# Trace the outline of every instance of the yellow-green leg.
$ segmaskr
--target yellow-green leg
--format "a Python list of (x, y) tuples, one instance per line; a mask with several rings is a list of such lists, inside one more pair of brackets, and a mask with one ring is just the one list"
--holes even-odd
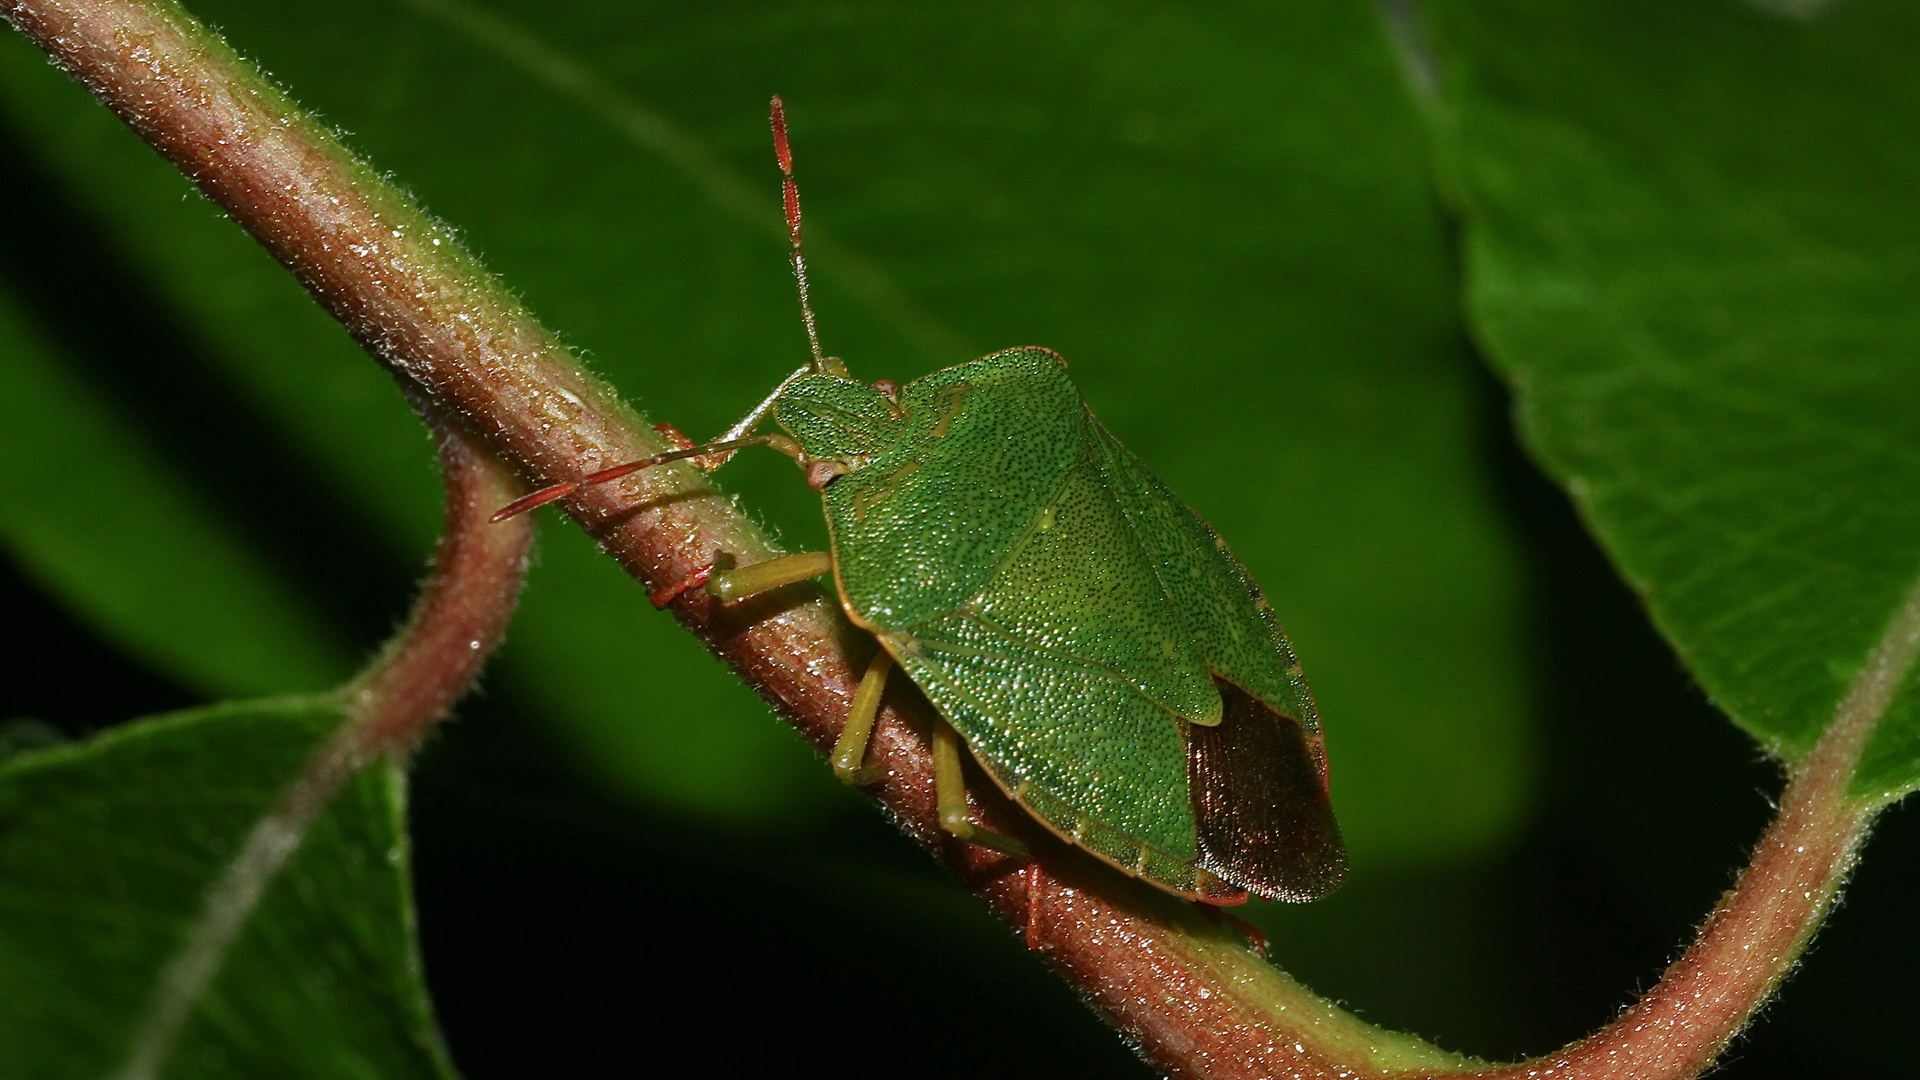
[(939, 822), (943, 830), (961, 840), (1010, 855), (1027, 856), (1030, 852), (1026, 845), (1015, 839), (982, 829), (972, 824), (961, 766), (959, 735), (944, 719), (934, 723), (932, 748)]
[(870, 784), (877, 778), (876, 771), (863, 765), (885, 684), (892, 665), (892, 656), (881, 648), (869, 664), (858, 686), (846, 720), (830, 758), (836, 775), (842, 782), (852, 785)]
[(824, 575), (832, 570), (831, 554), (827, 552), (804, 552), (729, 570), (711, 572), (706, 581), (706, 589), (709, 594), (725, 602), (737, 601), (787, 585)]
[[(943, 719), (934, 724), (933, 749), (937, 801), (941, 828), (956, 838), (1008, 854), (1023, 856), (1031, 854), (1022, 842), (972, 825), (961, 766), (958, 734)], [(707, 592), (725, 602), (737, 601), (832, 571), (830, 552), (812, 552), (795, 554), (731, 570), (711, 572), (706, 581)], [(848, 783), (868, 782), (861, 767), (891, 663), (891, 656), (882, 648), (864, 674), (832, 757), (836, 775)]]
[[(836, 776), (847, 784), (873, 783), (874, 771), (862, 767), (893, 658), (882, 648), (869, 664), (856, 691), (849, 713), (831, 757)], [(706, 591), (724, 602), (737, 601), (791, 584), (823, 575), (832, 571), (831, 556), (826, 552), (810, 552), (791, 555), (727, 571), (713, 571), (706, 579)]]

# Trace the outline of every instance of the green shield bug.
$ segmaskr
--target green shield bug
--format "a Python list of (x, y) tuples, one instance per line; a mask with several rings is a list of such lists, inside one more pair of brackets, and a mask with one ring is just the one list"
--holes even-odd
[[(1346, 852), (1328, 799), (1326, 759), (1317, 713), (1292, 647), (1247, 571), (1219, 536), (1093, 418), (1056, 352), (1034, 347), (1007, 349), (900, 385), (855, 381), (819, 344), (800, 241), (800, 211), (781, 102), (771, 112), (795, 273), (812, 358), (724, 436), (544, 489), (501, 510), (496, 521), (651, 465), (764, 444), (794, 457), (823, 501), (832, 548), (723, 571), (713, 567), (653, 596), (659, 607), (699, 585), (724, 602), (831, 573), (846, 615), (882, 645), (861, 681), (832, 759), (839, 777), (857, 783), (888, 672), (897, 663), (935, 708), (934, 759), (942, 828), (961, 839), (1019, 854), (1025, 846), (971, 824), (958, 749), (962, 740), (991, 780), (1049, 831), (1107, 863), (1179, 896), (1220, 906), (1259, 896), (1303, 902), (1327, 894), (1344, 875)], [(770, 418), (785, 434), (755, 433)]]

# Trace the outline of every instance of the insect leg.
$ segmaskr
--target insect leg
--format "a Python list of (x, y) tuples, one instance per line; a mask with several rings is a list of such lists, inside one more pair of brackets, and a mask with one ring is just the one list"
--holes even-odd
[(958, 839), (1007, 854), (1030, 857), (1031, 852), (1023, 842), (973, 826), (961, 766), (958, 735), (944, 719), (934, 723), (932, 750), (939, 821), (942, 829)]
[(1258, 926), (1219, 907), (1204, 901), (1200, 901), (1196, 904), (1205, 916), (1217, 924), (1229, 926), (1240, 934), (1251, 951), (1263, 958), (1269, 956), (1270, 940), (1265, 932)]
[(1263, 958), (1269, 956), (1270, 940), (1263, 930), (1247, 920), (1224, 911), (1220, 911), (1221, 916), (1242, 935), (1251, 950), (1257, 955)]
[(706, 579), (706, 588), (709, 594), (725, 602), (740, 600), (787, 585), (821, 576), (832, 571), (832, 560), (829, 552), (805, 552), (786, 556), (730, 570), (712, 572)]
[(830, 758), (836, 775), (844, 784), (859, 785), (871, 783), (877, 778), (873, 769), (862, 767), (887, 677), (892, 667), (892, 656), (884, 649), (880, 649), (868, 666), (858, 686), (846, 720)]
[(1045, 951), (1045, 943), (1040, 918), (1045, 880), (1045, 871), (1037, 860), (1030, 863), (1026, 869), (1026, 912), (1025, 941), (1028, 948), (1034, 951)]
[(664, 608), (688, 591), (705, 584), (716, 568), (710, 564), (694, 571), (677, 583), (650, 590), (648, 595), (651, 605), (657, 609)]
[[(814, 373), (814, 366), (810, 363), (802, 366), (787, 376), (747, 415), (716, 438), (717, 443), (741, 439), (752, 433), (772, 410), (788, 386), (801, 377)], [(725, 453), (730, 456), (730, 451)]]

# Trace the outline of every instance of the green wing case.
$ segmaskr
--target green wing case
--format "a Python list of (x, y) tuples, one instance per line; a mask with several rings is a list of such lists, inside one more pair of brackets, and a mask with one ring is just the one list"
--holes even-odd
[(1132, 533), (1160, 573), (1165, 590), (1224, 702), (1224, 716), (1218, 727), (1188, 727), (1188, 787), (1196, 817), (1202, 867), (1268, 898), (1304, 901), (1326, 895), (1338, 886), (1346, 870), (1345, 847), (1329, 800), (1327, 764), (1317, 711), (1293, 650), (1263, 594), (1221, 537), (1091, 417), (1095, 447), (1129, 517)]

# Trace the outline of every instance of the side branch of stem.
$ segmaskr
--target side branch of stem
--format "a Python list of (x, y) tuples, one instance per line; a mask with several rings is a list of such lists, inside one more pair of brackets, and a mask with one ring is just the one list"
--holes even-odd
[(1695, 1076), (1709, 1067), (1789, 973), (1832, 907), (1884, 798), (1856, 797), (1850, 789), (1864, 749), (1920, 653), (1920, 584), (1916, 584), (1892, 619), (1814, 749), (1793, 768), (1778, 811), (1734, 888), (1724, 895), (1692, 943), (1655, 986), (1603, 1030), (1552, 1055), (1491, 1073), (1501, 1077), (1601, 1078), (1632, 1080)]
[(408, 753), (474, 681), (511, 620), (525, 574), (533, 533), (532, 521), (497, 524), (491, 521), (493, 511), (525, 490), (516, 477), (458, 422), (447, 419), (426, 395), (416, 392), (408, 395), (435, 432), (446, 493), (446, 528), (436, 548), (430, 575), (408, 619), (374, 662), (345, 688), (351, 716), (341, 750), (354, 765), (376, 753)]
[(446, 529), (437, 548), (433, 568), (408, 621), (366, 671), (342, 689), (344, 719), (285, 788), (273, 808), (254, 824), (235, 856), (209, 888), (202, 908), (179, 949), (160, 970), (150, 1003), (137, 1020), (126, 1059), (114, 1080), (149, 1080), (161, 1074), (178, 1033), (212, 983), (229, 948), (273, 881), (337, 791), (357, 772), (381, 753), (404, 755), (474, 682), (484, 661), (500, 641), (517, 602), (533, 531), (529, 522), (494, 528), (486, 520), (492, 508), (522, 490), (516, 478), (458, 424), (445, 421), (428, 401), (416, 401), (436, 433), (447, 494)]

